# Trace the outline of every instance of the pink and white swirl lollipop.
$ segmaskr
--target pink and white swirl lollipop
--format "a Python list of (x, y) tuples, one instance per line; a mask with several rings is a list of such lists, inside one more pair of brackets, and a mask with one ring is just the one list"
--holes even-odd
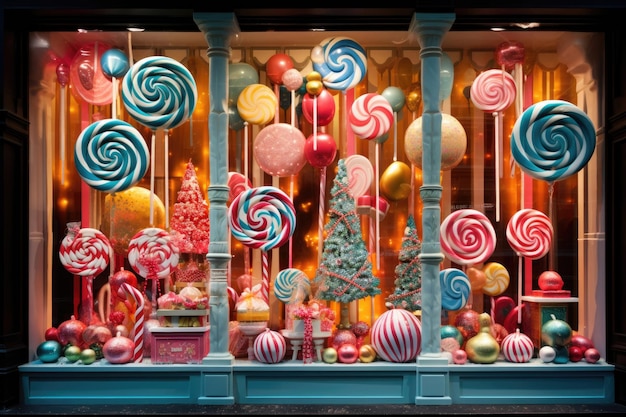
[(74, 154), (76, 169), (83, 180), (91, 187), (97, 190), (113, 193), (131, 188), (145, 176), (149, 166), (149, 150), (142, 135), (131, 125), (124, 121), (116, 119), (104, 119), (93, 123), (83, 130), (76, 141)]
[(372, 165), (369, 159), (362, 155), (354, 154), (345, 158), (345, 163), (347, 172), (349, 191), (352, 197), (356, 199), (359, 197), (368, 193), (373, 180), (374, 173)]
[(470, 97), (474, 105), (481, 110), (489, 112), (500, 112), (505, 110), (514, 102), (516, 95), (516, 86), (514, 78), (508, 72), (498, 69), (490, 69), (478, 75), (470, 87)]
[(503, 70), (497, 69), (491, 69), (479, 74), (472, 84), (470, 90), (470, 98), (476, 107), (487, 112), (491, 112), (495, 119), (495, 163), (496, 221), (499, 222), (500, 218), (500, 178), (502, 177), (503, 165), (503, 160), (502, 156), (503, 148), (503, 116), (502, 112), (508, 108), (516, 99), (516, 84), (514, 79), (510, 74)]
[(356, 99), (352, 105), (348, 117), (353, 133), (363, 139), (372, 140), (381, 137), (388, 132), (392, 125), (394, 119), (393, 115), (394, 113), (390, 103), (385, 97), (380, 94), (374, 93), (367, 93)]
[(150, 227), (139, 231), (131, 240), (129, 244), (128, 259), (131, 266), (138, 274), (147, 279), (162, 279), (167, 277), (176, 270), (179, 258), (179, 248), (172, 242), (170, 233), (162, 229), (154, 227)]
[(59, 254), (61, 263), (70, 273), (84, 277), (94, 277), (104, 271), (108, 265), (113, 253), (112, 247), (108, 239), (101, 231), (91, 228), (82, 228), (75, 235), (71, 233), (65, 236), (61, 244)]
[(242, 174), (237, 172), (229, 172), (227, 184), (229, 188), (229, 202), (233, 200), (240, 194), (247, 189), (252, 187), (251, 181)]
[(452, 212), (445, 218), (440, 227), (440, 242), (443, 253), (452, 261), (462, 265), (472, 265), (482, 263), (491, 256), (495, 248), (496, 242), (496, 233), (490, 221), (483, 213), (473, 209), (463, 209)]
[(179, 62), (166, 56), (150, 56), (140, 60), (131, 67), (124, 77), (122, 87), (122, 96), (124, 105), (130, 116), (143, 125), (153, 130), (162, 129), (172, 129), (182, 124), (190, 118), (196, 106), (198, 93), (195, 81), (189, 70)]
[(536, 209), (527, 208), (520, 210), (514, 214), (507, 225), (506, 233), (507, 239), (511, 247), (519, 256), (523, 256), (534, 260), (543, 257), (550, 251), (553, 234), (553, 227), (548, 216)]

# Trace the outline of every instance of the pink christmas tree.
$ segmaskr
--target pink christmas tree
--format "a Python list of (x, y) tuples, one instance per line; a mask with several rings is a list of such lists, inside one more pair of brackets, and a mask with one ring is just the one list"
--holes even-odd
[(187, 165), (180, 190), (177, 195), (177, 201), (174, 205), (174, 211), (170, 222), (170, 226), (173, 240), (178, 246), (181, 253), (207, 254), (208, 250), (210, 226), (209, 219), (208, 205), (200, 188), (194, 166), (190, 159)]

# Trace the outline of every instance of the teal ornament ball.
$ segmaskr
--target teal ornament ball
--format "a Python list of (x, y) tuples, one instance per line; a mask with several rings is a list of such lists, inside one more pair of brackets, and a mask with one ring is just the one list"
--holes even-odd
[(51, 340), (42, 342), (36, 349), (37, 356), (42, 362), (47, 363), (52, 363), (57, 362), (62, 354), (62, 348), (61, 344), (57, 341)]

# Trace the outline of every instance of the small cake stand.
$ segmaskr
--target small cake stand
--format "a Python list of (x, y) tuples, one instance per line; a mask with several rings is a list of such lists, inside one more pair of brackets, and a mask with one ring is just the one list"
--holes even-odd
[(255, 358), (253, 345), (256, 337), (267, 328), (267, 321), (251, 322), (243, 322), (239, 321), (239, 328), (244, 335), (248, 338), (248, 360), (254, 360)]
[[(292, 360), (297, 360), (298, 352), (300, 351), (304, 341), (304, 333), (291, 331), (286, 329), (280, 331), (283, 336), (288, 339), (291, 345), (293, 352), (292, 356)], [(313, 342), (318, 362), (322, 362), (322, 352), (325, 340), (331, 336), (332, 332), (328, 331), (328, 332), (321, 331), (319, 332), (313, 332), (312, 337)]]

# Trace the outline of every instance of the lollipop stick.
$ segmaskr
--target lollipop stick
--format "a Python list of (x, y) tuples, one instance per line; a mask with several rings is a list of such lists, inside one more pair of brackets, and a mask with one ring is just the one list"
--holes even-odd
[(295, 90), (293, 90), (290, 92), (291, 96), (291, 126), (294, 127), (295, 127), (295, 113), (296, 109), (295, 98)]
[(84, 316), (83, 322), (88, 325), (92, 324), (93, 316), (93, 282), (94, 276), (85, 277), (86, 283), (86, 289), (85, 296), (83, 300), (83, 305), (85, 317)]
[(522, 286), (523, 278), (522, 280), (523, 274), (523, 257), (519, 255), (518, 266), (518, 320), (517, 318), (518, 325), (521, 329), (522, 317), (522, 304), (521, 300), (522, 296)]
[(65, 175), (66, 157), (65, 155), (66, 151), (65, 147), (66, 143), (66, 107), (67, 91), (65, 86), (61, 86), (60, 107), (60, 123), (59, 127), (60, 137), (60, 147), (61, 175), (61, 185), (65, 184)]
[(314, 95), (313, 110), (313, 127), (314, 141), (314, 145), (313, 147), (314, 151), (317, 151), (317, 116), (318, 104), (317, 95)]
[(155, 171), (155, 142), (156, 138), (155, 137), (156, 133), (154, 131), (151, 138), (151, 148), (150, 150), (151, 154), (150, 171), (150, 194), (149, 205), (150, 213), (149, 212), (150, 227), (154, 226), (154, 193)]
[(261, 293), (263, 300), (267, 303), (269, 303), (269, 270), (268, 255), (267, 251), (262, 251), (262, 280)]
[(377, 142), (375, 146), (376, 160), (376, 209), (375, 213), (376, 217), (376, 266), (377, 270), (380, 270), (380, 228), (379, 230), (380, 222), (380, 208), (379, 204), (380, 192), (380, 180), (379, 182), (380, 174), (380, 170), (379, 153), (380, 144)]
[(165, 217), (165, 229), (169, 229), (169, 156), (168, 158), (169, 150), (169, 137), (168, 130), (165, 130), (164, 141), (164, 166), (165, 176), (164, 187)]
[(321, 262), (321, 258), (323, 250), (323, 232), (325, 216), (325, 194), (326, 172), (326, 168), (325, 166), (320, 169), (320, 186), (319, 195), (318, 228), (318, 258)]
[(347, 143), (347, 156), (354, 155), (356, 152), (355, 135), (349, 124), (348, 112), (351, 107), (354, 100), (354, 88), (350, 88), (344, 92), (343, 96), (344, 100), (344, 109), (342, 114), (345, 115), (346, 124), (348, 125), (346, 129)]

